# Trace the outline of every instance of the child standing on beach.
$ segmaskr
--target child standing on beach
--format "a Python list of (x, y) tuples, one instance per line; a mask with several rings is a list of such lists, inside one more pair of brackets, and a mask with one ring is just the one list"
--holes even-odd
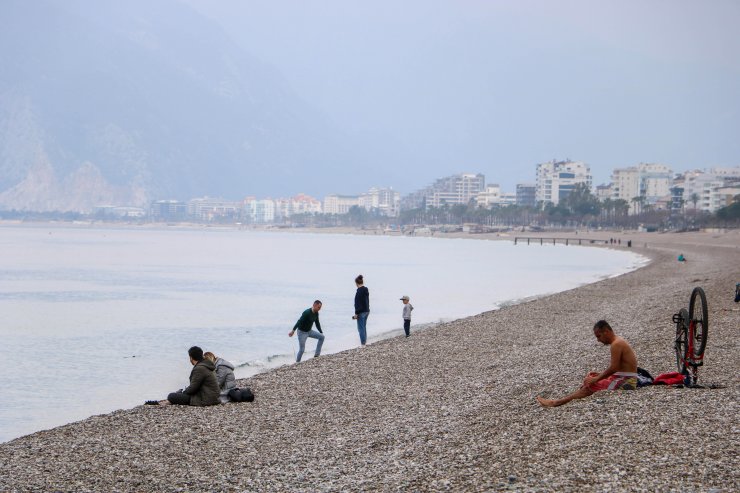
[(404, 322), (404, 329), (406, 337), (410, 337), (410, 333), (411, 313), (414, 307), (410, 303), (410, 297), (405, 295), (399, 300), (403, 301), (404, 306), (403, 307), (403, 314), (402, 314)]

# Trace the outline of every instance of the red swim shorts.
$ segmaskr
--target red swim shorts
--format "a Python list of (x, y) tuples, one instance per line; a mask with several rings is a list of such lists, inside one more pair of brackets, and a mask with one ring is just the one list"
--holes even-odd
[(637, 379), (636, 374), (623, 374), (618, 372), (589, 386), (589, 390), (596, 392), (604, 390), (635, 390), (637, 387)]

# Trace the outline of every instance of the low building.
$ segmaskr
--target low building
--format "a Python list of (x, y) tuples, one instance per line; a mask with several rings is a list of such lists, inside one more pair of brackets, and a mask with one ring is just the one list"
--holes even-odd
[(322, 205), (320, 201), (310, 196), (303, 194), (299, 194), (293, 197), (277, 199), (275, 201), (275, 213), (276, 219), (283, 218), (287, 218), (299, 214), (314, 214), (322, 212)]
[(493, 206), (499, 206), (501, 203), (501, 190), (499, 184), (489, 184), (476, 197), (476, 202), (479, 207), (491, 208)]
[(149, 213), (151, 218), (158, 221), (181, 221), (187, 219), (188, 213), (188, 205), (184, 202), (173, 200), (158, 200), (151, 203)]
[(234, 201), (230, 201), (218, 198), (203, 197), (192, 199), (188, 202), (188, 215), (194, 219), (204, 221), (211, 221), (219, 219), (225, 219), (236, 220), (241, 216), (242, 210), (242, 203)]
[(346, 214), (354, 206), (360, 206), (360, 196), (349, 196), (345, 195), (331, 194), (324, 197), (323, 212), (326, 214)]
[(603, 202), (607, 199), (613, 198), (613, 188), (611, 183), (609, 184), (603, 184), (596, 186), (594, 194), (599, 201)]
[(536, 185), (529, 183), (524, 183), (522, 184), (516, 184), (516, 205), (523, 207), (536, 207)]

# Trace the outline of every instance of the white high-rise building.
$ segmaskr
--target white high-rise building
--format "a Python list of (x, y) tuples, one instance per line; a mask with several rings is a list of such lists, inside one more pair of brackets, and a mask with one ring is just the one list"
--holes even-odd
[(246, 217), (254, 224), (260, 224), (271, 223), (275, 221), (277, 208), (275, 200), (269, 199), (256, 199), (251, 197), (244, 200), (244, 209)]
[(583, 162), (576, 162), (568, 160), (564, 161), (554, 161), (538, 164), (537, 169), (535, 199), (539, 202), (550, 202), (556, 205), (569, 194), (578, 183), (584, 183), (590, 191), (592, 182), (592, 177), (589, 166)]
[(373, 187), (367, 192), (360, 195), (359, 200), (359, 205), (369, 211), (376, 211), (384, 216), (395, 217), (399, 216), (400, 202), (400, 193), (390, 188), (385, 188), (381, 189)]
[(660, 200), (665, 199), (671, 195), (672, 178), (673, 172), (671, 168), (665, 165), (656, 163), (642, 163), (632, 167), (614, 169), (612, 175), (612, 198), (625, 200), (630, 204), (629, 214), (639, 213), (639, 203), (632, 200), (638, 197), (644, 197), (644, 204), (655, 204)]
[(683, 194), (684, 206), (685, 210), (694, 210), (712, 213), (726, 205), (726, 194), (720, 193), (720, 189), (726, 186), (726, 180), (714, 174), (698, 170), (694, 170), (684, 174)]
[(445, 205), (467, 205), (471, 199), (475, 199), (478, 194), (484, 190), (485, 186), (485, 176), (482, 174), (464, 173), (450, 176), (436, 180), (433, 184), (404, 198), (402, 206), (406, 209), (412, 209), (424, 206), (427, 207), (441, 207)]

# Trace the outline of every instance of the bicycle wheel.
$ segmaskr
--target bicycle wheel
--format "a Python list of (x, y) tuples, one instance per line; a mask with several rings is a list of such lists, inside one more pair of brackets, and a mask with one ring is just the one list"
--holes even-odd
[(688, 347), (688, 330), (689, 312), (684, 308), (682, 308), (679, 313), (679, 319), (676, 323), (676, 330), (675, 347), (677, 367), (679, 373), (684, 374), (687, 372)]
[(690, 323), (693, 323), (694, 332), (693, 333), (693, 358), (700, 362), (702, 358), (706, 346), (708, 331), (708, 308), (704, 290), (700, 287), (696, 287), (692, 292), (689, 307), (689, 317)]

